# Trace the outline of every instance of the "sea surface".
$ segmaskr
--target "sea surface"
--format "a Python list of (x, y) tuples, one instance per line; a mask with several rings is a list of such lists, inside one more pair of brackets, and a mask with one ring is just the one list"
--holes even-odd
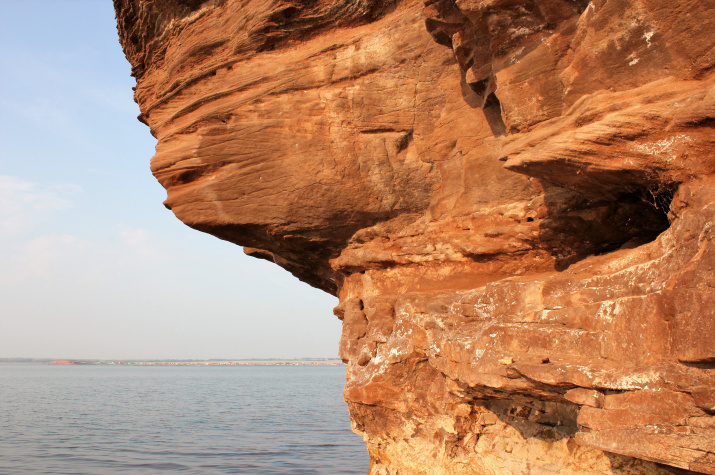
[(225, 367), (161, 366), (88, 366), (0, 365), (0, 474), (106, 474), (121, 473), (144, 474), (169, 473), (297, 474), (366, 474), (369, 460), (362, 438), (351, 432), (347, 407), (342, 398), (344, 366), (232, 366)]

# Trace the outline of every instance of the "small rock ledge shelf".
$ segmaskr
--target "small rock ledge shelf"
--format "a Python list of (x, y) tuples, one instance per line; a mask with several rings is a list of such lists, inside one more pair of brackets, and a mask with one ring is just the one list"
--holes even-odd
[(158, 141), (150, 169), (167, 191), (166, 207), (187, 225), (244, 247), (248, 254), (275, 262), (302, 280), (340, 298), (335, 314), (344, 322), (339, 354), (347, 364), (345, 394), (355, 431), (363, 437), (371, 457), (369, 474), (715, 474), (715, 5), (714, 0), (428, 0), (115, 0), (119, 37), (137, 82), (135, 96), (144, 122)]

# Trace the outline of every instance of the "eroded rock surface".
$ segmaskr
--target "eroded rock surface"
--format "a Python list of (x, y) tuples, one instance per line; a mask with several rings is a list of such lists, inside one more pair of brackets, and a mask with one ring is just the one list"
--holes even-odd
[(190, 226), (245, 247), (246, 253), (275, 262), (301, 279), (341, 298), (335, 313), (344, 322), (339, 354), (347, 363), (345, 392), (355, 431), (363, 436), (371, 456), (370, 474), (622, 474), (715, 473), (715, 40), (715, 2), (686, 0), (441, 0), (422, 2), (391, 0), (115, 0), (120, 39), (132, 67), (142, 119), (158, 141), (151, 170), (169, 193), (165, 205)]

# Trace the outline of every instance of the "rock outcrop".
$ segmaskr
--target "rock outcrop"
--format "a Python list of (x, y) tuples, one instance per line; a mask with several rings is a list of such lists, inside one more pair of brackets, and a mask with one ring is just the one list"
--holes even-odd
[(339, 354), (347, 363), (345, 395), (355, 431), (363, 436), (371, 457), (370, 474), (622, 474), (715, 473), (715, 2), (711, 0), (428, 0), (115, 0), (120, 39), (137, 81), (135, 96), (141, 116), (159, 142), (150, 169), (169, 193), (165, 204), (187, 225), (245, 247), (247, 254), (273, 261), (302, 280), (341, 298), (335, 313), (344, 322)]

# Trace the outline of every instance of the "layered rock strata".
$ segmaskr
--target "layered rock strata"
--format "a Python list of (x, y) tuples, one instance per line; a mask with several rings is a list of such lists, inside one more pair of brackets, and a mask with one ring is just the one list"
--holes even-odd
[(245, 247), (247, 254), (273, 261), (306, 282), (341, 298), (335, 313), (344, 322), (339, 354), (347, 363), (345, 395), (355, 431), (363, 436), (371, 457), (370, 474), (452, 474), (565, 473), (622, 474), (715, 473), (715, 71), (715, 2), (686, 0), (441, 0), (422, 2), (391, 0), (115, 0), (120, 39), (137, 81), (135, 96), (141, 116), (159, 142), (150, 169), (169, 193), (165, 204), (187, 225)]

